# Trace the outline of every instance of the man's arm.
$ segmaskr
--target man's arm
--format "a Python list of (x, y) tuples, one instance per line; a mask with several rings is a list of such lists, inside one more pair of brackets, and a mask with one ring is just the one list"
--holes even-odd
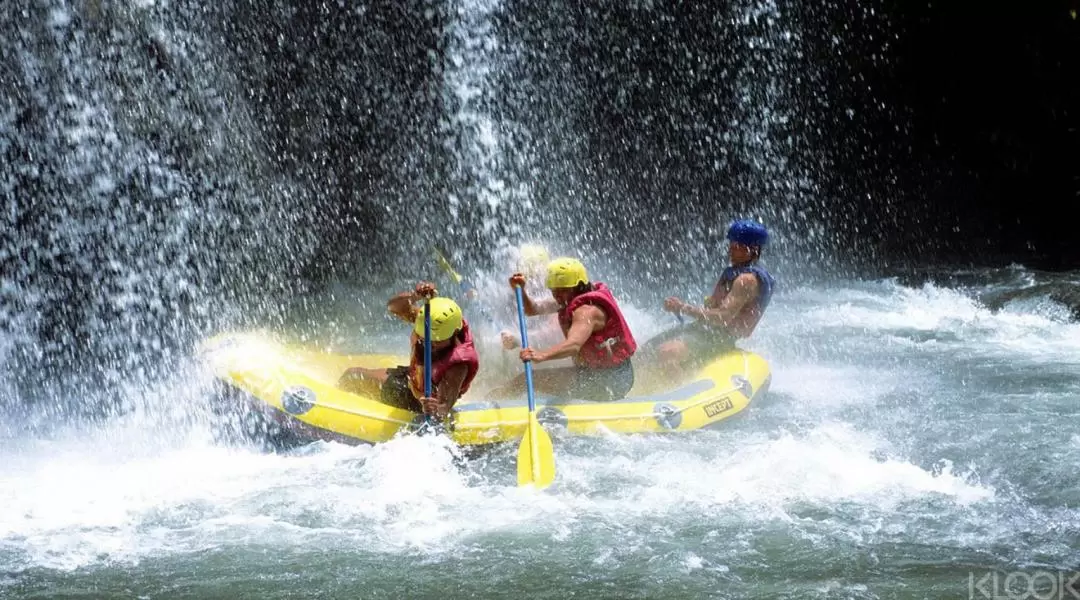
[[(531, 347), (543, 347), (558, 344), (565, 338), (557, 319), (550, 318), (541, 325), (534, 329), (530, 329), (528, 333), (529, 340)], [(518, 334), (505, 329), (500, 335), (504, 350), (510, 350), (521, 346), (521, 341)]]
[(534, 316), (557, 313), (559, 309), (558, 305), (553, 298), (549, 298), (539, 301), (534, 301), (525, 290), (526, 280), (524, 276), (520, 273), (516, 273), (510, 277), (510, 284), (511, 288), (520, 287), (522, 292), (522, 299), (523, 311), (526, 316)]
[(432, 298), (437, 295), (437, 291), (434, 285), (430, 282), (420, 281), (412, 292), (403, 292), (391, 298), (387, 303), (387, 311), (404, 321), (410, 324), (414, 323), (421, 311), (413, 305), (424, 298)]
[(716, 309), (720, 307), (724, 299), (729, 292), (720, 285), (714, 292), (714, 293), (705, 298), (704, 307), (707, 309)]
[(447, 370), (440, 381), (435, 394), (436, 404), (436, 415), (440, 418), (444, 418), (460, 397), (462, 386), (468, 373), (469, 368), (467, 364), (456, 364)]
[(537, 301), (531, 299), (525, 300), (525, 295), (523, 291), (524, 308), (526, 316), (537, 316), (557, 313), (559, 309), (557, 302), (552, 298), (547, 298)]
[(733, 281), (731, 289), (724, 295), (715, 308), (686, 306), (681, 312), (714, 326), (727, 327), (738, 313), (749, 303), (758, 297), (759, 289), (759, 283), (757, 277), (749, 272), (740, 275)]
[(402, 320), (410, 324), (414, 323), (420, 312), (413, 304), (416, 301), (415, 292), (403, 292), (390, 299), (387, 303), (387, 311)]
[(590, 305), (583, 305), (575, 310), (572, 316), (572, 322), (564, 341), (546, 350), (534, 352), (532, 359), (535, 363), (575, 356), (591, 335), (605, 326), (607, 317), (603, 311), (597, 307)]

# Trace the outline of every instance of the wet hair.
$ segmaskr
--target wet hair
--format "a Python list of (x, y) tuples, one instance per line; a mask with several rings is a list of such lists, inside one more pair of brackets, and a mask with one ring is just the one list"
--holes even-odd
[(577, 295), (593, 291), (595, 290), (595, 286), (590, 282), (584, 283), (579, 283), (573, 288), (575, 295)]

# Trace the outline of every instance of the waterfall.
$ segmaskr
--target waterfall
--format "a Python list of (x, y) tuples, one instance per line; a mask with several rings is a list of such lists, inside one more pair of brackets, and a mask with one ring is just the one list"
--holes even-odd
[[(206, 331), (266, 308), (274, 291), (293, 285), (300, 260), (310, 251), (312, 231), (302, 225), (304, 189), (278, 173), (264, 155), (264, 140), (234, 76), (215, 57), (221, 50), (200, 35), (197, 22), (182, 18), (165, 4), (23, 2), (0, 18), (0, 30), (11, 43), (5, 60), (5, 110), (0, 116), (4, 240), (0, 247), (0, 298), (8, 342), (3, 360), (4, 382), (47, 388), (51, 401), (91, 411), (110, 401), (111, 387), (134, 376), (153, 380), (167, 374), (192, 341)], [(21, 403), (11, 393), (3, 404)]]

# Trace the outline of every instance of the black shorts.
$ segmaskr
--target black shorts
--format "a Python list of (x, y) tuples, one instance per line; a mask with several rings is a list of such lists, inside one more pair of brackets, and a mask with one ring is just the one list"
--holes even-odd
[(656, 360), (660, 345), (673, 340), (679, 340), (685, 343), (690, 355), (690, 364), (695, 365), (703, 365), (713, 360), (722, 353), (735, 348), (736, 338), (724, 330), (707, 325), (699, 321), (695, 321), (674, 327), (655, 336), (646, 342), (638, 353), (642, 359), (651, 361)]
[(581, 399), (593, 401), (612, 401), (624, 398), (634, 385), (634, 370), (629, 359), (615, 367), (602, 369), (577, 366), (574, 380), (569, 387), (567, 393), (570, 398)]
[(422, 412), (422, 407), (419, 402), (414, 396), (409, 385), (409, 366), (399, 366), (387, 369), (388, 377), (381, 387), (380, 399), (382, 403), (414, 412)]

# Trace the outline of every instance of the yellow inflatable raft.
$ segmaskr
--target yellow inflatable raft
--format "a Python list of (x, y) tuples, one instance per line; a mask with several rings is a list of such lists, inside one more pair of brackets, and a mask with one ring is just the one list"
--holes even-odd
[[(275, 421), (282, 428), (303, 439), (319, 439), (358, 443), (380, 443), (423, 423), (422, 415), (378, 402), (379, 390), (375, 384), (354, 394), (336, 387), (344, 370), (356, 366), (375, 368), (403, 365), (408, 359), (390, 355), (341, 355), (283, 343), (268, 335), (256, 333), (223, 334), (205, 341), (200, 352), (227, 395)], [(753, 353), (737, 349), (719, 356), (686, 381), (674, 384), (641, 377), (641, 366), (635, 387), (625, 399), (609, 402), (536, 398), (539, 421), (549, 429), (571, 435), (593, 435), (601, 433), (682, 432), (706, 428), (737, 415), (767, 390), (771, 374), (766, 360)], [(448, 424), (449, 433), (458, 444), (475, 445), (519, 440), (526, 430), (528, 413), (525, 398), (505, 401), (474, 400), (467, 397), (457, 403)]]

